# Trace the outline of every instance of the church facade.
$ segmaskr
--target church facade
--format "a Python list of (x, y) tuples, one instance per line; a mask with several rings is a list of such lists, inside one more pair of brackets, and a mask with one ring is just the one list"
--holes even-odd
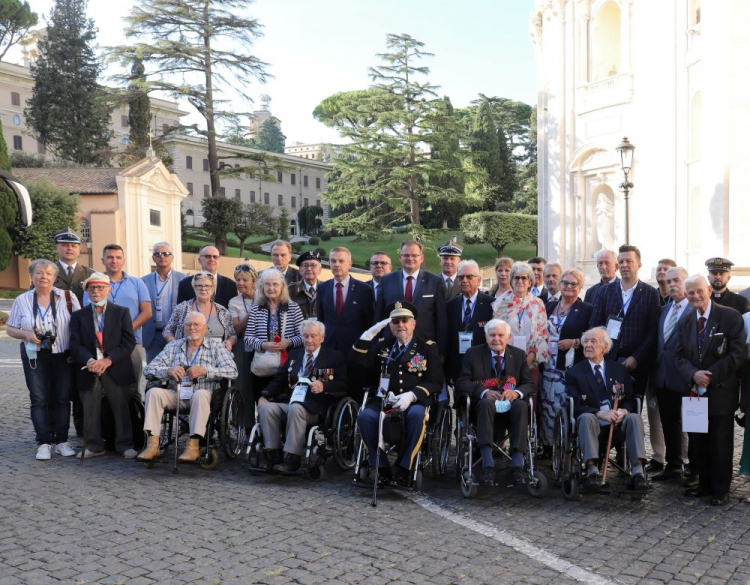
[[(750, 286), (750, 248), (745, 240), (750, 226), (750, 166), (746, 152), (750, 141), (750, 40), (745, 24), (750, 21), (750, 2), (742, 0), (538, 0), (529, 26), (537, 57), (539, 205), (539, 252), (549, 260), (583, 269), (588, 284), (598, 280), (593, 254), (604, 248), (616, 248), (627, 240), (641, 249), (643, 257), (642, 279), (652, 281), (657, 261), (670, 256), (691, 273), (705, 273), (704, 261), (712, 256), (724, 256), (735, 263), (731, 288)], [(616, 147), (626, 135), (635, 148), (630, 181), (635, 185), (629, 192), (627, 222), (621, 163)]]

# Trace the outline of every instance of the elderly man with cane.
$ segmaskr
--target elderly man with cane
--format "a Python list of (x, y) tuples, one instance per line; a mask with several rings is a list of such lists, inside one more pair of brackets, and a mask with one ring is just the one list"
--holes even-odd
[(171, 381), (177, 390), (153, 386), (146, 394), (144, 430), (148, 435), (146, 448), (138, 456), (138, 461), (150, 461), (159, 455), (159, 436), (164, 409), (189, 409), (189, 440), (178, 462), (195, 462), (200, 454), (200, 440), (204, 437), (211, 406), (212, 392), (217, 389), (222, 380), (237, 378), (238, 371), (232, 354), (218, 338), (207, 337), (208, 326), (204, 314), (192, 312), (186, 316), (184, 323), (185, 336), (168, 344), (164, 349), (145, 369), (144, 374), (147, 380)]

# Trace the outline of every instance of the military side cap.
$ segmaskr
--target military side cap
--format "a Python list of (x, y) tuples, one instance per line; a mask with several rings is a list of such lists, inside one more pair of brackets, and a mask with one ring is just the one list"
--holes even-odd
[(322, 257), (320, 253), (316, 251), (306, 251), (298, 256), (296, 263), (299, 268), (306, 261), (313, 260), (322, 263)]
[(456, 243), (455, 240), (450, 240), (442, 246), (438, 248), (438, 254), (441, 256), (462, 256), (463, 248)]
[(58, 233), (53, 236), (56, 244), (59, 243), (70, 243), (81, 244), (82, 242), (80, 237), (69, 228)]
[(734, 263), (729, 260), (725, 258), (719, 257), (712, 257), (705, 262), (705, 264), (708, 268), (708, 271), (730, 271)]
[(84, 290), (86, 290), (89, 284), (96, 284), (110, 286), (111, 282), (109, 276), (103, 273), (99, 272), (95, 272), (84, 281), (83, 281), (82, 285)]
[(417, 317), (417, 308), (412, 304), (405, 301), (398, 301), (391, 304), (386, 307), (386, 312), (389, 316), (390, 319), (406, 317), (416, 319)]

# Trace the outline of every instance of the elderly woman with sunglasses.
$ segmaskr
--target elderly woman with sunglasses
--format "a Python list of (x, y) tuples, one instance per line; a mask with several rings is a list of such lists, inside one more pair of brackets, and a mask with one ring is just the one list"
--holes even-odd
[[(243, 336), (247, 326), (248, 316), (253, 303), (254, 292), (258, 277), (256, 269), (248, 262), (244, 262), (235, 268), (234, 276), (238, 294), (229, 301), (229, 310), (234, 328), (238, 336)], [(240, 390), (244, 404), (252, 404), (253, 400), (250, 379), (250, 354), (245, 350), (244, 343), (236, 343), (233, 350), (235, 362), (238, 369), (238, 375), (235, 384)], [(254, 423), (254, 408), (245, 408), (245, 428), (251, 428)]]
[(184, 301), (177, 305), (163, 331), (163, 335), (168, 343), (184, 337), (184, 323), (187, 316), (190, 312), (197, 312), (203, 314), (206, 319), (208, 327), (207, 337), (221, 339), (225, 347), (231, 351), (237, 339), (237, 335), (233, 326), (229, 310), (211, 299), (216, 289), (216, 279), (212, 273), (204, 271), (198, 271), (190, 280), (196, 296), (194, 299)]

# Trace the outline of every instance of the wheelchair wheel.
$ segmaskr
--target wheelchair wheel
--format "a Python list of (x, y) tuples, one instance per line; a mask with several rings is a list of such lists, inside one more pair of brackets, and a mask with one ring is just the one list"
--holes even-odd
[(358, 435), (357, 416), (359, 408), (356, 402), (352, 398), (347, 398), (339, 402), (334, 414), (333, 419), (334, 426), (333, 431), (333, 449), (334, 459), (337, 465), (341, 470), (346, 471), (353, 468), (356, 462), (358, 443), (357, 439)]
[(423, 481), (423, 473), (422, 469), (418, 469), (416, 472), (414, 481), (413, 490), (416, 491), (422, 491)]
[(455, 458), (455, 474), (456, 478), (461, 478), (461, 472), (463, 464), (463, 450), (466, 448), (463, 444), (462, 437), (464, 434), (464, 423), (462, 417), (457, 414), (455, 434), (456, 441)]
[(449, 452), (451, 441), (451, 410), (446, 404), (439, 413), (436, 423), (433, 430), (431, 445), (431, 457), (433, 478), (441, 477), (445, 474), (448, 463)]
[(546, 478), (545, 474), (538, 470), (537, 469), (527, 482), (527, 491), (532, 497), (539, 498), (544, 498), (547, 496), (549, 487), (547, 478)]
[(229, 460), (235, 459), (241, 452), (245, 437), (244, 418), (244, 406), (241, 394), (237, 388), (231, 387), (225, 394), (221, 411), (220, 439), (223, 452)]
[(579, 481), (577, 475), (577, 471), (573, 470), (572, 472), (565, 473), (563, 476), (561, 485), (564, 497), (570, 501), (575, 501), (580, 499)]
[(201, 452), (199, 459), (199, 464), (202, 469), (213, 470), (218, 466), (219, 459), (219, 455), (218, 450), (213, 448), (208, 451), (202, 447)]
[(310, 480), (315, 481), (320, 481), (325, 475), (325, 467), (321, 464), (317, 464), (307, 468), (307, 476)]
[(250, 441), (247, 447), (247, 460), (248, 464), (251, 469), (258, 469), (261, 467), (262, 451), (262, 438), (260, 434), (260, 427), (259, 423), (256, 423), (251, 431)]
[(469, 471), (462, 472), (461, 481), (461, 488), (462, 494), (465, 498), (470, 499), (475, 497), (478, 491), (478, 480), (477, 476)]
[(552, 468), (555, 481), (558, 485), (561, 483), (563, 475), (570, 470), (570, 462), (569, 427), (569, 415), (566, 409), (562, 408), (557, 413), (555, 419), (553, 437)]

